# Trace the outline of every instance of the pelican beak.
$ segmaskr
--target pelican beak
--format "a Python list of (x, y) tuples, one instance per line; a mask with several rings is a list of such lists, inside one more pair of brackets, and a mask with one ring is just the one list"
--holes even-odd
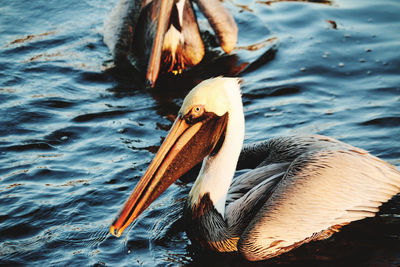
[(183, 116), (179, 115), (175, 121), (169, 133), (143, 176), (136, 186), (120, 213), (110, 228), (110, 233), (118, 237), (122, 234), (125, 229), (163, 192), (174, 182), (180, 177), (200, 162), (203, 158), (219, 149), (224, 139), (228, 117), (228, 113), (219, 116), (211, 112), (205, 112), (201, 119), (194, 122), (188, 120)]
[(162, 50), (163, 43), (165, 34), (168, 29), (171, 11), (175, 0), (159, 0), (153, 7), (152, 15), (154, 20), (156, 21), (156, 30), (154, 34), (153, 42), (148, 63), (147, 71), (146, 76), (147, 81), (151, 87), (153, 87), (157, 79), (160, 70), (160, 66)]

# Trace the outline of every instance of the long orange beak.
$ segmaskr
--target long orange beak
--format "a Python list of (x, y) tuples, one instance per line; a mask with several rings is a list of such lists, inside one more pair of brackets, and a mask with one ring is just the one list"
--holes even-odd
[(154, 6), (159, 9), (154, 12), (156, 15), (155, 20), (157, 20), (156, 30), (153, 42), (149, 61), (147, 69), (146, 78), (151, 87), (153, 87), (157, 79), (160, 69), (162, 49), (165, 34), (168, 29), (167, 28), (169, 24), (170, 17), (171, 11), (174, 1), (175, 0), (159, 0), (161, 2), (160, 6), (156, 5)]
[(197, 164), (206, 156), (212, 152), (218, 142), (224, 134), (227, 121), (227, 114), (221, 117), (214, 115), (193, 124), (188, 124), (184, 118), (178, 117), (174, 123), (168, 135), (143, 176), (128, 199), (119, 215), (110, 228), (110, 233), (119, 237), (128, 226), (164, 191), (181, 176), (192, 168)]

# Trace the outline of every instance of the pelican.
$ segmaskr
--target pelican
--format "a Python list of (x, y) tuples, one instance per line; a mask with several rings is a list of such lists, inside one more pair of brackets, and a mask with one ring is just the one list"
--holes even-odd
[[(196, 20), (192, 2), (188, 0), (120, 0), (105, 21), (104, 41), (110, 49), (116, 63), (128, 60), (139, 69), (146, 70), (146, 79), (150, 86), (154, 86), (160, 71), (167, 71), (179, 74), (183, 69), (197, 65), (203, 58), (205, 49)], [(194, 0), (209, 22), (215, 33), (221, 47), (226, 53), (230, 53), (236, 45), (238, 29), (232, 16), (224, 7), (219, 0)]]
[[(244, 118), (239, 79), (218, 77), (204, 81), (194, 88), (186, 97), (174, 123), (165, 140), (110, 229), (111, 234), (118, 236), (171, 184), (194, 166), (202, 161), (202, 166), (187, 199), (184, 210), (185, 231), (192, 242), (204, 248), (220, 252), (238, 252), (250, 261), (264, 260), (281, 254), (313, 240), (326, 239), (350, 222), (374, 216), (379, 206), (400, 192), (400, 173), (396, 168), (361, 149), (328, 137), (319, 135), (277, 137), (258, 143), (242, 147), (244, 136)], [(249, 171), (233, 179), (236, 169), (249, 169)]]

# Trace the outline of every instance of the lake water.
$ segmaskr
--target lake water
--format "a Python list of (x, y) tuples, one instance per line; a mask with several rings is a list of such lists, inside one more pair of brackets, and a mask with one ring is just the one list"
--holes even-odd
[(396, 0), (285, 1), (227, 0), (223, 2), (236, 19), (239, 29), (238, 45), (231, 55), (224, 55), (212, 39), (206, 20), (199, 15), (199, 23), (207, 40), (208, 51), (206, 59), (197, 67), (177, 77), (162, 77), (154, 90), (142, 89), (139, 76), (131, 70), (114, 68), (109, 50), (103, 42), (103, 22), (116, 0), (26, 1), (2, 1), (0, 21), (0, 265), (77, 266), (261, 266), (267, 264), (289, 266), (400, 266), (400, 196), (382, 207), (376, 217), (353, 223), (329, 239), (305, 245), (280, 257), (259, 263), (249, 263), (237, 256), (199, 253), (191, 245), (183, 230), (180, 211), (192, 182), (179, 181), (170, 187), (137, 221), (120, 239), (108, 234), (109, 225), (143, 173), (166, 134), (185, 95), (194, 85), (206, 78), (221, 75), (240, 76), (243, 80), (243, 98), (246, 120), (246, 143), (263, 140), (278, 135), (313, 133), (328, 135), (364, 149), (400, 168), (400, 2)]

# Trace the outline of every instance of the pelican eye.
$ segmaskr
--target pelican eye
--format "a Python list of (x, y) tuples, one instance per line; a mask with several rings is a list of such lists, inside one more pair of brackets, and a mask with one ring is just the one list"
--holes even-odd
[(204, 116), (204, 106), (202, 105), (195, 105), (184, 117), (185, 119), (188, 124), (193, 124), (198, 122), (202, 120)]
[(201, 116), (204, 112), (204, 106), (200, 105), (196, 105), (198, 106), (194, 106), (191, 111), (191, 114), (194, 116), (192, 117), (197, 117)]

